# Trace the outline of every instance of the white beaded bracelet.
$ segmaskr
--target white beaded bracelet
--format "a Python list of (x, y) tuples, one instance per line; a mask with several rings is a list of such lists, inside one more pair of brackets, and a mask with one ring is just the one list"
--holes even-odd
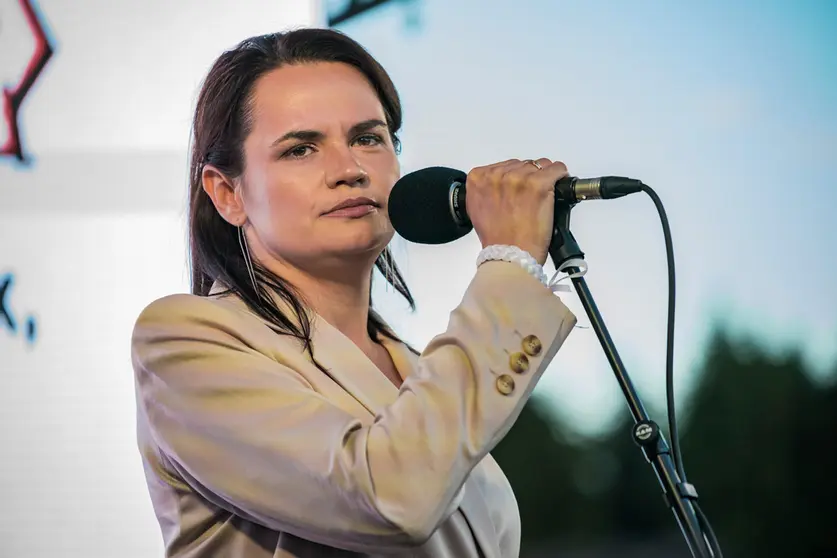
[(487, 260), (499, 260), (511, 262), (520, 265), (529, 273), (546, 286), (548, 283), (547, 278), (542, 266), (537, 261), (530, 253), (516, 246), (504, 245), (491, 245), (483, 249), (479, 254), (476, 262), (478, 267)]
[[(500, 260), (518, 264), (553, 292), (562, 291), (570, 291), (569, 286), (557, 284), (562, 280), (582, 276), (587, 272), (587, 263), (582, 259), (572, 259), (566, 262), (556, 271), (551, 280), (548, 280), (543, 268), (531, 254), (517, 246), (503, 245), (492, 245), (482, 249), (477, 258), (477, 267), (486, 261), (493, 260)], [(568, 267), (577, 267), (578, 271), (558, 279), (558, 275)]]

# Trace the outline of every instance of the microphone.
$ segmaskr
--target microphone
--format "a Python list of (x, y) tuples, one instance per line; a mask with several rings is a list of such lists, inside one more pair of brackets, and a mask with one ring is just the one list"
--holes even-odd
[[(398, 180), (393, 187), (389, 197), (388, 208), (389, 217), (396, 232), (408, 241), (424, 244), (442, 244), (454, 241), (468, 234), (473, 228), (466, 209), (466, 175), (463, 171), (444, 167), (430, 167), (409, 173)], [(592, 199), (613, 199), (641, 191), (643, 185), (641, 181), (623, 177), (607, 176), (596, 178), (564, 177), (555, 183), (555, 202), (570, 205)]]

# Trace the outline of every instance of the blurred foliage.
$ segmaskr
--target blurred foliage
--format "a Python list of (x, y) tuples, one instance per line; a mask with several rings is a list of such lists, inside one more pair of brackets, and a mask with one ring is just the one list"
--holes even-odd
[[(725, 558), (775, 557), (816, 558), (837, 557), (837, 513), (831, 505), (837, 495), (837, 384), (816, 384), (799, 353), (778, 356), (750, 340), (737, 340), (720, 330), (713, 336), (699, 373), (700, 379), (688, 402), (677, 407), (683, 459), (687, 478), (698, 490), (700, 503), (720, 541)], [(662, 491), (651, 467), (630, 438), (632, 422), (626, 410), (616, 429), (596, 439), (579, 440), (550, 412), (547, 404), (533, 397), (508, 435), (492, 452), (510, 480), (518, 500), (523, 528), (522, 556), (627, 556), (631, 545), (642, 545), (641, 556), (690, 556), (673, 515), (664, 504)], [(667, 418), (662, 414), (652, 417), (667, 431)]]

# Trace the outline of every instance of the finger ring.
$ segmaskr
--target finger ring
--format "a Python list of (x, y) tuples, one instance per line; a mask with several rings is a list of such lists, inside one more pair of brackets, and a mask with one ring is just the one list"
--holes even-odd
[(542, 170), (542, 166), (536, 161), (532, 160), (528, 160), (526, 161), (534, 165), (538, 170)]

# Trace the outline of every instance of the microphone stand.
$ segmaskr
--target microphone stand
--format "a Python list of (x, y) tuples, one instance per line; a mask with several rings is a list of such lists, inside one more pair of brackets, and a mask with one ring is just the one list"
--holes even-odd
[[(635, 423), (632, 433), (634, 441), (640, 448), (653, 469), (662, 488), (667, 505), (671, 508), (694, 558), (709, 558), (713, 556), (708, 547), (692, 500), (697, 500), (697, 492), (692, 485), (681, 481), (672, 460), (670, 449), (659, 427), (648, 415), (629, 377), (583, 276), (572, 277), (576, 291), (597, 335), (624, 395)], [(556, 196), (553, 235), (549, 250), (549, 254), (557, 269), (572, 274), (581, 273), (581, 268), (572, 265), (570, 260), (583, 259), (584, 255), (569, 229), (572, 204)]]

